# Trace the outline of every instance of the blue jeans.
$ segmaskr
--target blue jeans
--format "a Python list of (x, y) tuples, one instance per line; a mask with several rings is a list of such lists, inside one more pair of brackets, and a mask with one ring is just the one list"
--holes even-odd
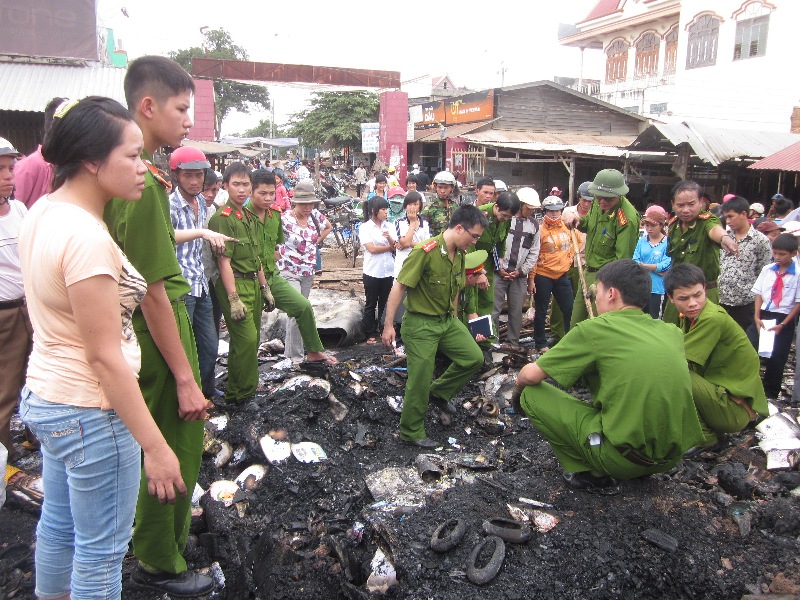
[(563, 313), (565, 335), (569, 330), (572, 314), (574, 293), (569, 278), (565, 274), (555, 280), (542, 275), (535, 275), (534, 281), (536, 286), (535, 297), (534, 338), (536, 349), (547, 347), (547, 341), (545, 329), (545, 323), (551, 294)]
[(185, 298), (185, 303), (196, 341), (200, 374), (203, 394), (208, 398), (212, 398), (215, 386), (215, 366), (218, 353), (218, 333), (215, 326), (213, 306), (211, 296), (204, 292), (200, 298), (188, 294)]
[(40, 441), (43, 460), (44, 503), (37, 529), (36, 560), (36, 596), (45, 599), (57, 598), (69, 594), (73, 600), (93, 598), (121, 598), (121, 565), (129, 544), (139, 488), (141, 461), (140, 446), (115, 412), (51, 403), (34, 394), (25, 387), (21, 393), (20, 416)]

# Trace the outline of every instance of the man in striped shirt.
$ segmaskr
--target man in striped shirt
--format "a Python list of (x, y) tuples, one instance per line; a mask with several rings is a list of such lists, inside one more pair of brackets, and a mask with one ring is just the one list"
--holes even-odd
[(183, 275), (192, 288), (185, 298), (185, 303), (193, 329), (197, 347), (202, 391), (208, 399), (223, 395), (216, 390), (214, 372), (218, 348), (218, 336), (214, 322), (212, 301), (202, 259), (204, 239), (219, 238), (220, 234), (205, 229), (207, 207), (204, 201), (199, 197), (203, 189), (205, 170), (211, 166), (201, 150), (186, 145), (175, 150), (170, 157), (170, 166), (175, 186), (170, 198), (170, 217), (175, 230), (177, 258)]

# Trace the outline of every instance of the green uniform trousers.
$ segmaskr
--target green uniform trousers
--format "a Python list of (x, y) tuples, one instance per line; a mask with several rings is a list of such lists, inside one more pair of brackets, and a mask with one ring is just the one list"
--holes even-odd
[(709, 382), (697, 373), (690, 371), (693, 400), (699, 416), (701, 426), (705, 440), (709, 445), (717, 442), (717, 433), (733, 433), (741, 431), (750, 422), (750, 417), (746, 409), (730, 399), (728, 392), (725, 388)]
[[(189, 531), (191, 512), (191, 495), (197, 481), (202, 455), (204, 420), (188, 422), (179, 417), (176, 382), (147, 328), (140, 310), (134, 314), (133, 324), (141, 350), (141, 368), (139, 376), (139, 385), (148, 407), (161, 432), (179, 460), (182, 477), (188, 491), (187, 498), (176, 497), (175, 504), (162, 504), (148, 493), (146, 476), (143, 470), (136, 512), (133, 539), (133, 551), (137, 559), (150, 566), (169, 573), (181, 573), (188, 568), (182, 555)], [(184, 302), (173, 302), (173, 308), (181, 341), (194, 373), (195, 380), (200, 384), (199, 367), (195, 340)]]
[(268, 274), (267, 282), (275, 300), (276, 307), (285, 312), (290, 318), (295, 318), (306, 352), (321, 352), (324, 348), (317, 329), (315, 318), (310, 301), (306, 298), (277, 273)]
[(646, 467), (634, 463), (626, 458), (604, 438), (600, 444), (593, 446), (589, 444), (588, 436), (593, 433), (603, 434), (601, 412), (596, 408), (547, 383), (542, 383), (535, 386), (529, 386), (524, 389), (521, 399), (522, 408), (536, 427), (550, 443), (565, 473), (591, 471), (596, 474), (605, 474), (618, 479), (630, 479), (644, 476), (654, 473), (668, 471), (681, 460), (680, 456), (664, 464)]
[[(679, 325), (679, 314), (676, 307), (671, 301), (667, 301), (667, 302), (662, 315), (662, 319), (664, 322), (671, 323), (677, 326)], [(719, 304), (719, 291), (717, 287), (705, 290), (707, 299), (715, 304)]]
[[(460, 320), (449, 315), (441, 317), (427, 316), (407, 311), (402, 322), (401, 333), (405, 346), (408, 375), (400, 424), (400, 437), (406, 440), (417, 440), (426, 437), (424, 422), (430, 394), (450, 401), (483, 365), (483, 354), (466, 327)], [(435, 365), (435, 357), (438, 350), (452, 361), (441, 376), (431, 383)]]
[(247, 309), (247, 315), (243, 321), (235, 321), (231, 318), (229, 301), (224, 286), (220, 284), (215, 286), (218, 298), (227, 327), (229, 336), (228, 375), (225, 401), (240, 402), (254, 394), (259, 382), (258, 371), (258, 347), (260, 340), (263, 300), (258, 279), (235, 279), (236, 289), (240, 299)]
[[(571, 330), (578, 323), (589, 318), (583, 291), (580, 281), (578, 281), (571, 320), (570, 326)], [(592, 284), (596, 283), (596, 272), (588, 272), (584, 267), (584, 277), (586, 284), (588, 290)], [(597, 317), (597, 308), (593, 300), (592, 303), (593, 314)]]
[[(565, 333), (563, 314), (557, 302), (551, 301), (550, 328), (553, 338), (557, 341), (563, 338)], [(573, 289), (582, 291), (578, 268), (574, 266), (567, 271), (567, 276), (571, 283)]]

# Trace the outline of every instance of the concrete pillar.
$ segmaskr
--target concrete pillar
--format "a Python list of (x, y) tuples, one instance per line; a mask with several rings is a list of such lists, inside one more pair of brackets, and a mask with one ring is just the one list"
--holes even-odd
[(408, 94), (404, 92), (393, 91), (380, 94), (380, 106), (379, 121), (380, 125), (379, 140), (379, 158), (389, 166), (396, 166), (396, 174), (401, 186), (405, 187), (405, 182), (408, 166), (407, 148)]

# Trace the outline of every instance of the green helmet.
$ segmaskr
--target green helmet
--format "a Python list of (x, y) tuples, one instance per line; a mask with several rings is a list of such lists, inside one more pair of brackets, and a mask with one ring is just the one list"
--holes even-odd
[(599, 172), (592, 183), (589, 187), (589, 192), (594, 196), (606, 198), (613, 198), (623, 196), (628, 193), (629, 188), (625, 183), (623, 174), (619, 171), (614, 169), (604, 169)]

